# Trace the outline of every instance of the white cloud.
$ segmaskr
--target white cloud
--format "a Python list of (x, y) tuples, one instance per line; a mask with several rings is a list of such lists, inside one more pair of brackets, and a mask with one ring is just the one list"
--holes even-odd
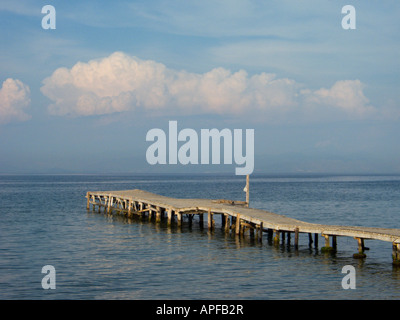
[(4, 81), (0, 90), (0, 123), (7, 123), (13, 121), (24, 121), (29, 120), (31, 116), (25, 113), (25, 109), (29, 107), (30, 101), (30, 91), (29, 87), (17, 79), (16, 80), (9, 78)]
[(307, 102), (321, 106), (328, 106), (340, 109), (346, 113), (351, 115), (364, 116), (374, 113), (375, 109), (369, 105), (369, 101), (365, 96), (363, 92), (364, 85), (358, 80), (345, 80), (341, 81), (337, 81), (330, 89), (322, 88), (311, 93), (305, 92), (307, 96)]
[(203, 74), (174, 70), (154, 61), (139, 59), (120, 52), (116, 52), (102, 59), (92, 60), (86, 63), (78, 62), (71, 69), (59, 68), (49, 77), (44, 80), (41, 92), (53, 102), (48, 108), (50, 114), (59, 115), (81, 116), (109, 114), (117, 112), (140, 110), (167, 115), (208, 113), (219, 114), (256, 116), (257, 120), (270, 118), (278, 115), (282, 116), (309, 112), (309, 105), (322, 109), (328, 106), (343, 114), (349, 113), (363, 116), (372, 109), (363, 93), (363, 84), (358, 80), (337, 81), (331, 88), (312, 91), (293, 80), (285, 78), (278, 78), (273, 74), (264, 72), (250, 76), (243, 70), (232, 72), (224, 68), (216, 68)]

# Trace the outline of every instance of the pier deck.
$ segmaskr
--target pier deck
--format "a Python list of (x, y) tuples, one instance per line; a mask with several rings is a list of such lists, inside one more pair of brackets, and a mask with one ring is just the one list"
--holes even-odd
[[(382, 228), (355, 226), (328, 225), (311, 223), (298, 220), (264, 210), (247, 207), (247, 203), (242, 201), (199, 199), (179, 199), (167, 197), (141, 190), (133, 190), (87, 192), (87, 210), (91, 203), (94, 211), (98, 205), (98, 212), (102, 208), (109, 213), (113, 211), (121, 212), (131, 216), (137, 214), (153, 218), (158, 222), (167, 216), (169, 224), (174, 223), (176, 217), (177, 224), (181, 227), (184, 215), (188, 216), (190, 224), (195, 214), (199, 216), (199, 222), (202, 226), (204, 222), (203, 215), (207, 215), (208, 229), (214, 229), (215, 225), (214, 215), (218, 214), (222, 217), (221, 224), (225, 231), (241, 235), (248, 231), (250, 235), (262, 241), (263, 233), (267, 232), (270, 239), (277, 243), (287, 235), (289, 242), (292, 232), (294, 236), (294, 244), (297, 249), (299, 233), (309, 233), (309, 245), (318, 246), (318, 236), (320, 235), (325, 238), (325, 246), (320, 250), (327, 251), (336, 250), (336, 236), (354, 237), (358, 242), (358, 253), (353, 256), (357, 258), (365, 258), (364, 249), (364, 239), (375, 239), (392, 243), (392, 256), (394, 264), (400, 264), (400, 229)], [(311, 238), (314, 233), (314, 240)]]

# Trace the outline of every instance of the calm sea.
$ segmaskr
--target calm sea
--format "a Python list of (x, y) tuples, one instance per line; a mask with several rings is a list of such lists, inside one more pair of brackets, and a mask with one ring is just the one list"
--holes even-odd
[[(239, 239), (225, 233), (217, 227), (213, 232), (200, 228), (196, 222), (190, 229), (186, 221), (181, 229), (138, 219), (129, 219), (86, 210), (86, 191), (132, 189), (137, 188), (172, 197), (191, 198), (217, 198), (245, 200), (245, 178), (225, 175), (146, 175), (103, 176), (89, 175), (2, 175), (0, 179), (0, 299), (396, 299), (400, 298), (400, 269), (393, 267), (391, 261), (391, 243), (367, 239), (365, 245), (370, 248), (364, 261), (351, 258), (357, 250), (357, 240), (345, 237), (338, 238), (338, 251), (334, 254), (326, 254), (308, 246), (308, 236), (301, 234), (299, 251), (286, 244), (274, 246), (265, 239), (262, 244), (252, 242), (250, 238)], [(400, 228), (400, 176), (361, 176), (311, 175), (281, 176), (255, 175), (250, 178), (251, 206), (264, 209), (308, 222)], [(44, 265), (53, 265), (56, 271), (56, 290), (43, 290), (41, 283), (44, 276), (41, 272)], [(353, 265), (356, 271), (356, 289), (343, 289), (341, 284), (344, 276), (341, 269), (346, 265)]]

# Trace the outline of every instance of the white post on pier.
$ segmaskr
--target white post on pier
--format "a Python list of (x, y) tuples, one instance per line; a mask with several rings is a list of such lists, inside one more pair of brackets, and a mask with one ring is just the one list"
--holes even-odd
[(244, 189), (243, 190), (245, 193), (246, 191), (246, 206), (249, 207), (249, 175), (246, 175), (246, 185)]

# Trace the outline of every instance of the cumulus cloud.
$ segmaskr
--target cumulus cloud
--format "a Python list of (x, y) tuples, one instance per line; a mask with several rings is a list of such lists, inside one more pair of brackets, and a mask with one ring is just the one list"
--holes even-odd
[(343, 81), (337, 81), (330, 89), (322, 88), (313, 92), (307, 91), (302, 93), (305, 93), (307, 103), (314, 104), (318, 106), (328, 106), (340, 109), (341, 110), (350, 115), (363, 116), (371, 114), (375, 111), (374, 107), (369, 105), (369, 101), (365, 96), (363, 92), (364, 86), (359, 80), (345, 80)]
[(338, 81), (330, 89), (308, 90), (294, 80), (283, 78), (277, 78), (275, 74), (265, 73), (250, 75), (244, 70), (233, 72), (224, 68), (217, 68), (201, 74), (171, 69), (160, 63), (148, 60), (142, 60), (120, 52), (116, 52), (108, 57), (83, 63), (79, 62), (70, 69), (60, 68), (43, 81), (41, 92), (52, 101), (48, 108), (50, 113), (56, 115), (84, 116), (109, 114), (117, 112), (140, 110), (168, 115), (205, 113), (246, 115), (251, 114), (261, 114), (265, 116), (302, 111), (305, 103), (323, 106), (328, 105), (342, 111), (361, 114), (368, 109), (368, 101), (362, 91), (363, 87), (361, 81)]
[(30, 88), (18, 79), (9, 78), (4, 81), (0, 90), (0, 123), (7, 123), (13, 121), (25, 121), (30, 119), (30, 115), (26, 114), (25, 111), (29, 106), (30, 102)]

